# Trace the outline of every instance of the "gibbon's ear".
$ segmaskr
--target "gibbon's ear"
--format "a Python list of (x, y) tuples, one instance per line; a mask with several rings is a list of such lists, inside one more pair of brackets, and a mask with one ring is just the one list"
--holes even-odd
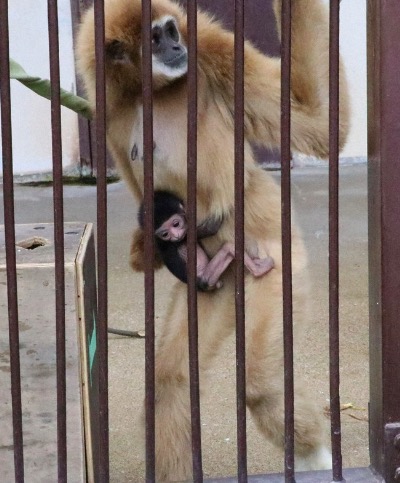
[(115, 63), (124, 64), (131, 64), (132, 60), (128, 52), (127, 45), (123, 41), (115, 40), (106, 41), (105, 50), (106, 58)]

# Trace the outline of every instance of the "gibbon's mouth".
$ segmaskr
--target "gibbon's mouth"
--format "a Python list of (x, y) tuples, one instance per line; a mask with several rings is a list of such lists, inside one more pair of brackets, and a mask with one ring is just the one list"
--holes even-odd
[(170, 59), (171, 60), (164, 61), (164, 64), (170, 66), (175, 67), (179, 67), (186, 61), (187, 57), (187, 53), (185, 52), (181, 52), (181, 53)]

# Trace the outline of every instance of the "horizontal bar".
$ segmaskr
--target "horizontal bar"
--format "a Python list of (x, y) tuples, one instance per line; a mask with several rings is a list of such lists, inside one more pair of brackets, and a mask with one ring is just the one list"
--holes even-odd
[[(370, 468), (352, 468), (350, 469), (346, 469), (343, 474), (346, 483), (384, 483), (383, 479), (375, 474), (373, 472)], [(332, 483), (332, 475), (331, 471), (315, 471), (313, 472), (302, 472), (296, 473), (296, 483)], [(251, 483), (283, 483), (284, 474), (271, 474), (265, 475), (249, 476), (248, 481)], [(237, 483), (237, 478), (222, 478), (220, 479), (207, 479), (206, 482), (211, 483)]]

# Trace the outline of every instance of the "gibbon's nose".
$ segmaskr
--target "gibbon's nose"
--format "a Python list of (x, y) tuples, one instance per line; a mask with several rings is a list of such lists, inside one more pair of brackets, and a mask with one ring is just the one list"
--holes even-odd
[(172, 228), (171, 231), (172, 237), (174, 242), (175, 241), (179, 241), (181, 238), (181, 230)]

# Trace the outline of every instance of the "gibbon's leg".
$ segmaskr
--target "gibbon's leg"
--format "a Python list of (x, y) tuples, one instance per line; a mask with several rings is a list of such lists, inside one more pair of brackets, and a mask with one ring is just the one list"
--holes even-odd
[(245, 252), (244, 257), (245, 266), (254, 277), (259, 277), (264, 275), (271, 271), (274, 267), (274, 262), (272, 257), (267, 257), (262, 259), (258, 258), (252, 258)]
[(234, 258), (234, 250), (231, 249), (232, 244), (225, 243), (204, 267), (203, 267), (201, 272), (198, 271), (198, 276), (200, 285), (204, 290), (213, 288), (217, 286), (220, 277), (228, 267)]
[[(187, 311), (187, 286), (178, 282), (172, 290), (169, 309), (161, 331), (157, 336), (159, 342), (156, 352), (155, 378), (156, 382), (156, 407), (155, 411), (156, 437), (156, 463), (157, 481), (182, 481), (190, 479), (192, 472), (190, 407), (189, 392), (188, 330)], [(233, 291), (225, 286), (215, 293), (198, 293), (199, 333), (199, 360), (201, 377), (222, 342), (234, 330), (234, 305), (232, 301)]]
[[(209, 262), (201, 267), (201, 273), (198, 269), (198, 275), (200, 282), (204, 289), (209, 288), (217, 287), (220, 276), (223, 274), (235, 257), (235, 244), (226, 241)], [(244, 262), (246, 267), (254, 277), (259, 277), (269, 272), (274, 267), (274, 263), (272, 257), (267, 257), (263, 259), (256, 258), (252, 259), (245, 251), (244, 256)]]
[[(284, 377), (282, 323), (282, 296), (279, 288), (281, 284), (281, 274), (275, 269), (268, 276), (257, 279), (250, 279), (247, 290), (254, 298), (252, 303), (248, 303), (246, 307), (246, 364), (247, 376), (246, 387), (247, 405), (258, 429), (266, 438), (279, 447), (284, 448)], [(313, 404), (312, 399), (296, 376), (295, 393), (295, 446), (296, 470), (327, 469), (331, 467), (331, 453), (324, 445), (324, 431), (321, 418)], [(301, 292), (294, 293), (294, 319), (297, 323), (305, 315), (302, 311), (307, 299), (307, 292), (301, 287)]]

